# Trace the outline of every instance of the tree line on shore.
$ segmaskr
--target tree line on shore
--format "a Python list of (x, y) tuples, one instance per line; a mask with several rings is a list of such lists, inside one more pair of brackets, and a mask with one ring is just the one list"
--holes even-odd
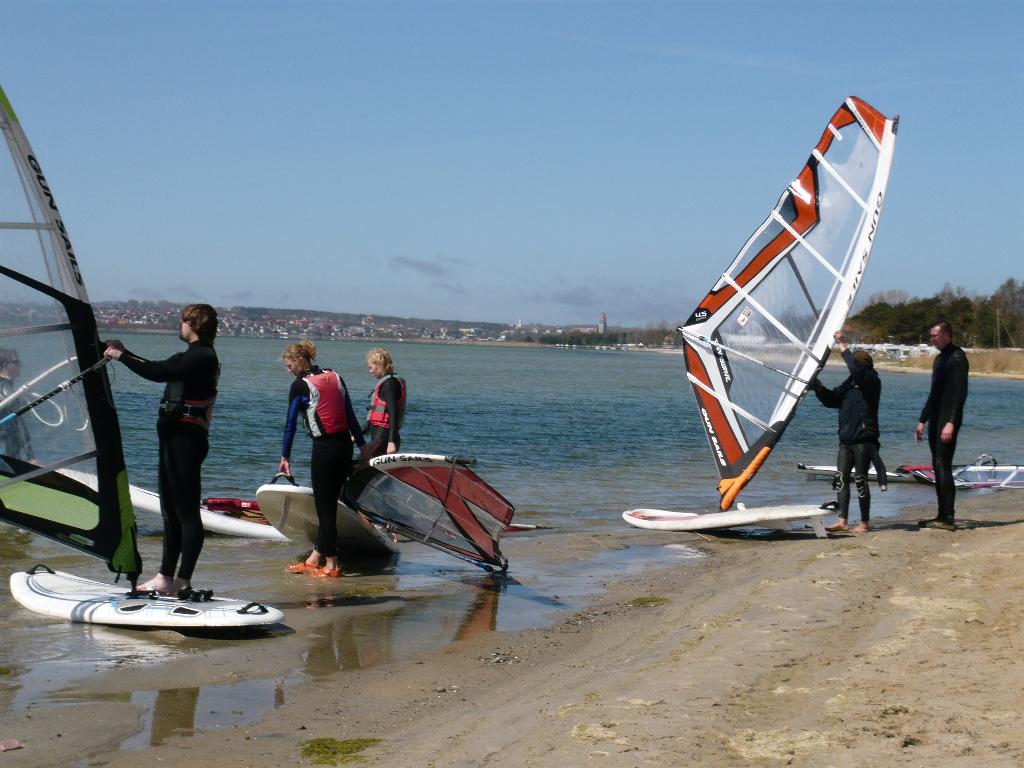
[[(969, 296), (962, 287), (953, 288), (947, 283), (935, 296), (924, 298), (911, 298), (906, 291), (892, 290), (870, 295), (863, 309), (848, 318), (846, 325), (853, 340), (862, 344), (889, 344), (915, 345), (929, 342), (928, 329), (939, 320), (946, 319), (953, 325), (956, 344), (974, 348), (999, 348), (1024, 346), (1024, 284), (1010, 277), (989, 296)], [(538, 337), (526, 336), (525, 340), (551, 345), (606, 346), (629, 345), (651, 347), (680, 347), (681, 339), (674, 326), (661, 323), (643, 328), (609, 328), (605, 333), (573, 331), (545, 334)]]
[(912, 298), (904, 291), (888, 291), (870, 296), (864, 309), (848, 318), (846, 326), (859, 343), (888, 343), (912, 345), (928, 342), (928, 330), (937, 320), (946, 319), (952, 324), (957, 345), (975, 348), (1019, 347), (1024, 344), (1024, 284), (1010, 277), (989, 296), (968, 296), (963, 288), (952, 289), (948, 283), (936, 295), (926, 298)]

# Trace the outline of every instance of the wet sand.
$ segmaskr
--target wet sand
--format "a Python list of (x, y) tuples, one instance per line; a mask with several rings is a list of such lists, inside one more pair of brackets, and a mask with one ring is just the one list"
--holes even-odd
[[(510, 539), (505, 547), (514, 564), (537, 558), (567, 566), (632, 550), (654, 556), (636, 571), (614, 556), (603, 571), (608, 586), (573, 613), (553, 613), (563, 595), (533, 595), (524, 609), (555, 616), (553, 625), (504, 632), (491, 605), (501, 593), (464, 580), (413, 594), (397, 594), (383, 581), (377, 591), (355, 578), (323, 605), (288, 606), (287, 627), (269, 637), (201, 642), (171, 634), (95, 629), (93, 642), (122, 644), (125, 662), (64, 688), (65, 706), (24, 707), (3, 721), (0, 738), (20, 738), (25, 748), (0, 754), (0, 766), (177, 765), (257, 766), (313, 764), (301, 751), (308, 739), (379, 739), (359, 754), (365, 766), (738, 766), (853, 766), (876, 765), (1020, 766), (1024, 761), (1024, 673), (1018, 661), (1024, 650), (1024, 513), (1019, 492), (959, 495), (959, 532), (919, 531), (913, 521), (932, 509), (907, 510), (904, 519), (879, 520), (873, 533), (820, 540), (802, 532), (771, 539), (663, 534), (626, 529), (601, 535), (559, 532)], [(402, 599), (436, 603), (438, 610), (418, 612), (399, 649), (388, 618)], [(446, 601), (482, 603), (478, 609), (453, 612)], [(345, 624), (345, 606), (355, 604), (363, 619)], [(692, 547), (710, 556), (694, 567)]]

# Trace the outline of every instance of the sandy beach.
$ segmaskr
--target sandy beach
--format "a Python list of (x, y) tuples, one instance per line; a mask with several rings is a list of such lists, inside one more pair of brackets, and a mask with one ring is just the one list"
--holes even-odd
[[(539, 547), (568, 560), (623, 546), (693, 546), (710, 557), (695, 568), (678, 559), (627, 579), (609, 572), (607, 590), (584, 610), (547, 627), (516, 632), (470, 631), (446, 648), (354, 670), (289, 680), (314, 641), (303, 611), (289, 611), (289, 632), (162, 663), (135, 663), (89, 679), (67, 694), (68, 706), (27, 711), (6, 725), (0, 738), (19, 738), (25, 748), (0, 754), (0, 766), (185, 765), (252, 766), (315, 764), (302, 750), (313, 739), (372, 740), (356, 757), (365, 766), (721, 766), (752, 765), (838, 766), (891, 765), (1019, 766), (1024, 762), (1022, 651), (1024, 527), (1019, 495), (1012, 491), (959, 496), (960, 532), (920, 531), (913, 522), (931, 509), (907, 510), (905, 519), (880, 520), (871, 534), (820, 539), (799, 532), (768, 540), (731, 536), (699, 537), (630, 530), (612, 535), (557, 534), (508, 542), (511, 554)], [(141, 727), (131, 691), (234, 683), (277, 678), (277, 705), (257, 722), (182, 736), (165, 733), (156, 746), (116, 749)]]

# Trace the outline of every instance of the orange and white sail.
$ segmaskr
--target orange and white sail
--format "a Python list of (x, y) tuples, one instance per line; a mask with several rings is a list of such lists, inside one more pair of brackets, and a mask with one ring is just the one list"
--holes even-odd
[(808, 385), (827, 360), (834, 332), (842, 327), (863, 277), (877, 231), (892, 160), (898, 118), (887, 117), (859, 98), (850, 97), (836, 110), (801, 171), (682, 327), (687, 374), (719, 473), (720, 507), (726, 511), (763, 463), (789, 423)]

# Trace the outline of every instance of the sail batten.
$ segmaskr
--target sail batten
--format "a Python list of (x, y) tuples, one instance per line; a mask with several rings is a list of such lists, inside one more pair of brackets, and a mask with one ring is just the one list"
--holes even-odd
[(861, 283), (875, 237), (888, 180), (897, 123), (856, 97), (849, 97), (831, 117), (803, 167), (706, 296), (681, 328), (688, 377), (720, 477), (720, 507), (727, 510), (770, 454), (794, 414), (809, 385), (829, 357), (833, 332), (840, 329)]
[(818, 150), (813, 150), (812, 154), (819, 162), (847, 192), (864, 211), (868, 210), (868, 203), (861, 199), (857, 193), (824, 157)]
[(54, 226), (48, 223), (25, 222), (0, 222), (0, 229), (19, 230), (48, 231), (54, 231)]
[(745, 418), (765, 431), (772, 431), (772, 427), (741, 408), (727, 399), (719, 396), (712, 388), (706, 385), (697, 378), (690, 375), (689, 379), (692, 384), (699, 388), (718, 401), (720, 405)]
[(845, 277), (823, 256), (812, 246), (784, 219), (774, 209), (770, 214), (772, 219), (778, 223), (791, 234), (796, 242), (806, 249), (822, 266), (833, 274), (835, 278), (845, 284), (847, 282)]

